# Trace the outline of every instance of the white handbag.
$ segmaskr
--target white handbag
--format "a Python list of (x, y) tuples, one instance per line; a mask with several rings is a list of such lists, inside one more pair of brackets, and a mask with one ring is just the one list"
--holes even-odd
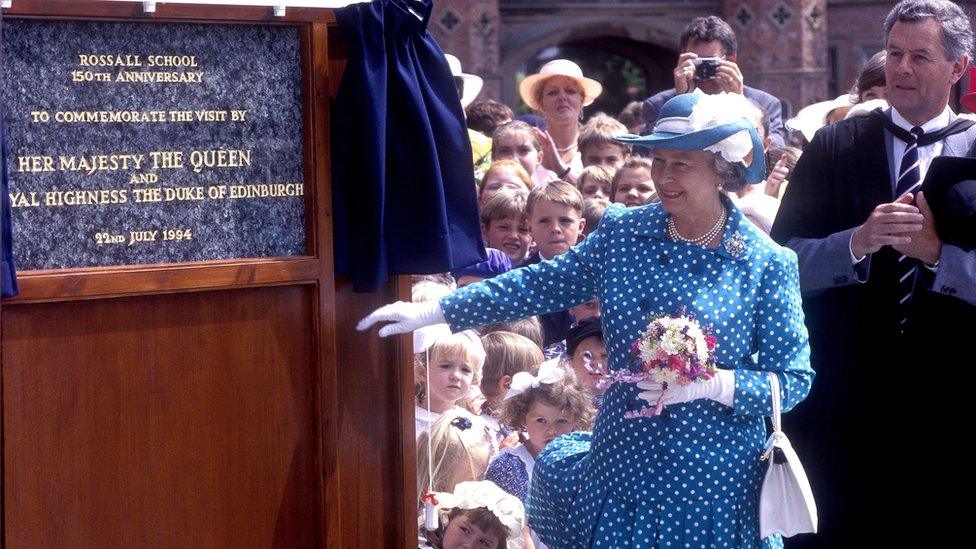
[(810, 485), (797, 455), (788, 439), (781, 429), (781, 401), (778, 377), (775, 373), (769, 373), (772, 396), (772, 431), (766, 443), (761, 459), (769, 462), (761, 490), (759, 510), (760, 516), (760, 534), (763, 539), (777, 532), (786, 538), (802, 533), (816, 533), (818, 524), (817, 510)]

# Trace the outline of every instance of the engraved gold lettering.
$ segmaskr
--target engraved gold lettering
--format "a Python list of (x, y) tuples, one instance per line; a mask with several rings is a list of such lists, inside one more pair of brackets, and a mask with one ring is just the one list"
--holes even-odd
[(194, 172), (199, 173), (205, 168), (231, 168), (249, 166), (251, 162), (251, 150), (229, 149), (215, 149), (213, 150), (195, 150), (190, 153), (190, 163)]
[(49, 156), (20, 156), (17, 160), (17, 172), (44, 172), (55, 171), (53, 157)]

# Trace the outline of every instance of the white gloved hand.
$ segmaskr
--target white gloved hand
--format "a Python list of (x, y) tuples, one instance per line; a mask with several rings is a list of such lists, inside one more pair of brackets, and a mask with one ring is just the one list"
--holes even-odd
[(714, 377), (709, 380), (696, 382), (683, 386), (676, 383), (669, 384), (667, 389), (664, 389), (662, 384), (651, 380), (647, 380), (637, 383), (638, 388), (644, 390), (638, 396), (655, 407), (659, 400), (663, 406), (689, 402), (700, 399), (710, 399), (730, 407), (733, 407), (735, 380), (733, 371), (719, 369)]
[(380, 329), (378, 333), (380, 337), (410, 332), (422, 327), (445, 322), (445, 318), (438, 301), (417, 302), (419, 303), (397, 301), (379, 308), (361, 320), (357, 326), (357, 330), (364, 331), (377, 322), (391, 322)]

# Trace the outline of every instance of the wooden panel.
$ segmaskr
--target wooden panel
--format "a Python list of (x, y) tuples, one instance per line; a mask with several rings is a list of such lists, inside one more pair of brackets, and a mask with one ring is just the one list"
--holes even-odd
[(416, 464), (413, 413), (413, 387), (411, 343), (410, 336), (379, 338), (375, 329), (365, 332), (355, 332), (354, 325), (375, 308), (398, 299), (409, 298), (409, 277), (400, 277), (398, 284), (394, 282), (371, 294), (354, 294), (349, 280), (338, 280), (336, 289), (337, 327), (336, 354), (339, 360), (339, 425), (338, 464), (341, 475), (341, 499), (343, 523), (341, 543), (329, 547), (367, 548), (416, 547)]
[(3, 307), (4, 538), (10, 547), (183, 547), (320, 546), (322, 533), (318, 366), (312, 343), (314, 286), (268, 288)]

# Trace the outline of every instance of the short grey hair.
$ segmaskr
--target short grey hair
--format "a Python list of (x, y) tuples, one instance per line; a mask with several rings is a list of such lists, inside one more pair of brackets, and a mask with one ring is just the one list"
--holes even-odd
[[(728, 192), (737, 192), (746, 186), (746, 166), (740, 162), (730, 162), (726, 160), (718, 153), (707, 151), (710, 155), (709, 164), (712, 169), (723, 182), (722, 189)], [(761, 150), (753, 153), (756, 154), (762, 154)]]
[(926, 19), (934, 19), (939, 23), (942, 29), (942, 46), (943, 52), (948, 60), (957, 60), (972, 53), (974, 45), (974, 34), (968, 17), (959, 6), (948, 0), (902, 0), (889, 13), (885, 20), (884, 26), (886, 46), (892, 28), (896, 22), (910, 23), (922, 21)]

